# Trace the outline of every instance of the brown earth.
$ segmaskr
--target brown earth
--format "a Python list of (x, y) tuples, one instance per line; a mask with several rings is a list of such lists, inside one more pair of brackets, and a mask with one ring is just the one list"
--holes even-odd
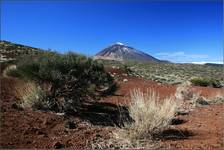
[(170, 139), (162, 142), (164, 143), (166, 148), (174, 149), (204, 149), (208, 150), (213, 149), (223, 149), (224, 147), (224, 113), (223, 115), (224, 105), (222, 104), (220, 105), (214, 105), (206, 107), (198, 108), (191, 112), (190, 113), (190, 114), (185, 116), (181, 116), (180, 119), (182, 119), (187, 122), (179, 125), (175, 125), (175, 129), (176, 128), (181, 131), (185, 131), (186, 130), (188, 131), (192, 134), (187, 137), (186, 135), (186, 139)]
[[(63, 148), (68, 147), (76, 149), (86, 149), (90, 145), (91, 141), (101, 138), (109, 138), (109, 134), (113, 131), (115, 125), (119, 125), (119, 113), (117, 109), (117, 104), (127, 104), (130, 98), (130, 90), (138, 88), (145, 92), (150, 88), (158, 92), (161, 98), (173, 95), (177, 87), (170, 85), (159, 84), (155, 82), (134, 77), (128, 77), (124, 71), (113, 69), (109, 70), (112, 74), (115, 73), (117, 77), (118, 89), (113, 95), (102, 97), (99, 102), (86, 104), (83, 112), (75, 116), (65, 116), (50, 112), (35, 111), (18, 107), (15, 103), (19, 100), (14, 91), (16, 87), (24, 84), (23, 81), (17, 79), (11, 78), (0, 77), (1, 87), (1, 97), (0, 104), (1, 108), (0, 115), (1, 119), (0, 138), (0, 148)], [(220, 104), (218, 105), (210, 105), (205, 107), (197, 108), (187, 115), (179, 116), (179, 119), (184, 121), (176, 125), (171, 125), (176, 130), (171, 130), (164, 134), (161, 143), (164, 148), (175, 149), (224, 149), (224, 140), (223, 125), (224, 121), (223, 110), (224, 104)], [(200, 91), (204, 96), (209, 97), (224, 89), (211, 88), (209, 87), (193, 87), (192, 89), (196, 91)], [(182, 138), (176, 137), (177, 133), (183, 135)]]
[(6, 78), (0, 77), (1, 85), (1, 108), (0, 117), (1, 121), (0, 136), (0, 148), (59, 148), (70, 147), (76, 149), (84, 149), (93, 140), (102, 136), (106, 136), (108, 130), (103, 130), (97, 126), (93, 126), (89, 123), (81, 120), (77, 117), (73, 117), (69, 118), (55, 114), (57, 113), (36, 111), (25, 109), (25, 110), (17, 106), (16, 103), (19, 99), (17, 98), (15, 93), (13, 92), (18, 85), (22, 87), (23, 82), (17, 79), (10, 78)]

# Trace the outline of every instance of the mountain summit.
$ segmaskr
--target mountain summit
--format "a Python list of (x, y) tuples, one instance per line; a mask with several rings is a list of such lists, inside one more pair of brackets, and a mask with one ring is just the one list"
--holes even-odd
[(140, 62), (153, 61), (157, 62), (161, 61), (155, 58), (150, 55), (136, 49), (128, 46), (120, 42), (116, 42), (116, 43), (104, 49), (98, 53), (92, 58), (97, 59), (104, 59), (109, 60), (126, 61), (142, 61)]

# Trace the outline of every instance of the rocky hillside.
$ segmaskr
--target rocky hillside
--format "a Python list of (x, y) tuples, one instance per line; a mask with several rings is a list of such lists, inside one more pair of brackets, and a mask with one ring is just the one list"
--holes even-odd
[(104, 59), (109, 60), (126, 61), (138, 61), (142, 62), (151, 61), (157, 62), (161, 61), (155, 58), (150, 55), (136, 49), (123, 44), (118, 42), (104, 49), (98, 53), (92, 58), (97, 59)]
[(15, 60), (18, 56), (29, 55), (34, 55), (42, 51), (41, 49), (40, 51), (40, 49), (27, 46), (19, 44), (12, 43), (7, 41), (0, 41), (0, 62), (3, 62), (11, 60)]

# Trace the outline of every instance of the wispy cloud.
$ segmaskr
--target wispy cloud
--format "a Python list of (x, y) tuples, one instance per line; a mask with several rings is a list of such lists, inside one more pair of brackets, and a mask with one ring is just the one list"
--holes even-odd
[(172, 61), (170, 62), (184, 63), (199, 62), (206, 61), (210, 61), (217, 60), (217, 58), (211, 58), (209, 55), (205, 54), (191, 53), (187, 53), (183, 51), (177, 51), (173, 52), (165, 52), (157, 53), (153, 56), (156, 56), (158, 59)]
[(201, 61), (197, 62), (192, 62), (190, 63), (197, 64), (203, 64), (210, 63), (219, 64), (223, 64), (223, 62), (219, 61)]
[(209, 56), (205, 54), (186, 54), (186, 53), (182, 51), (179, 51), (175, 52), (166, 53), (168, 52), (161, 53), (158, 53), (154, 55), (159, 56), (165, 58), (171, 58), (178, 57), (183, 58), (184, 56), (185, 60), (187, 58), (189, 59), (193, 58), (191, 59), (202, 58), (208, 58)]

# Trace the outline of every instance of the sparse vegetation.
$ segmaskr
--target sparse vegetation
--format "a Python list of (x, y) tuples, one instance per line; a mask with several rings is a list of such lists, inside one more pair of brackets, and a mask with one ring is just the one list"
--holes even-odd
[[(224, 101), (224, 97), (223, 92), (218, 92), (215, 96), (207, 97), (201, 96), (203, 95), (199, 92), (193, 92), (191, 88), (191, 83), (189, 82), (185, 82), (185, 83), (178, 85), (176, 90), (175, 97), (180, 101), (184, 102), (185, 104), (187, 103), (191, 105), (185, 105), (185, 109), (184, 111), (182, 107), (181, 110), (181, 111), (187, 112), (185, 111), (190, 111), (196, 107), (200, 107), (205, 105), (216, 104), (223, 103)], [(180, 111), (180, 110), (178, 110), (178, 114)]]
[(222, 92), (218, 92), (215, 97), (216, 98), (210, 98), (212, 99), (214, 100), (210, 100), (209, 103), (211, 104), (215, 104), (224, 103), (224, 91), (220, 91)]
[(224, 94), (222, 90), (220, 93), (219, 91), (216, 95), (212, 96), (211, 96), (207, 98), (200, 96), (196, 101), (196, 105), (199, 106), (205, 105), (218, 104), (224, 103)]
[(46, 84), (50, 87), (46, 92), (47, 94), (46, 98), (51, 107), (48, 109), (59, 112), (70, 111), (74, 111), (87, 99), (93, 96), (96, 92), (101, 93), (108, 92), (114, 85), (113, 78), (109, 74), (104, 71), (104, 66), (91, 59), (83, 56), (72, 53), (64, 54), (64, 55), (53, 52), (47, 52), (34, 56), (28, 56), (23, 58), (18, 61), (16, 70), (15, 68), (13, 73), (25, 79), (30, 80), (35, 82), (40, 86)]
[(43, 52), (43, 50), (36, 48), (31, 47), (19, 44), (12, 43), (7, 41), (4, 41), (0, 40), (0, 60), (1, 64), (3, 62), (13, 61), (22, 56), (31, 55), (36, 55)]
[(132, 76), (140, 77), (162, 83), (173, 84), (180, 84), (186, 81), (190, 81), (192, 77), (192, 76), (197, 77), (209, 78), (211, 77), (217, 80), (218, 82), (217, 87), (221, 86), (222, 88), (224, 85), (223, 75), (224, 76), (223, 70), (223, 66), (221, 65), (207, 65), (187, 64), (183, 64), (167, 63), (163, 62), (159, 63), (151, 62), (144, 63), (140, 62), (132, 62), (134, 61), (127, 62), (123, 62), (104, 60), (97, 60), (101, 62), (106, 66), (115, 66), (121, 68), (127, 68), (128, 70), (128, 74)]

